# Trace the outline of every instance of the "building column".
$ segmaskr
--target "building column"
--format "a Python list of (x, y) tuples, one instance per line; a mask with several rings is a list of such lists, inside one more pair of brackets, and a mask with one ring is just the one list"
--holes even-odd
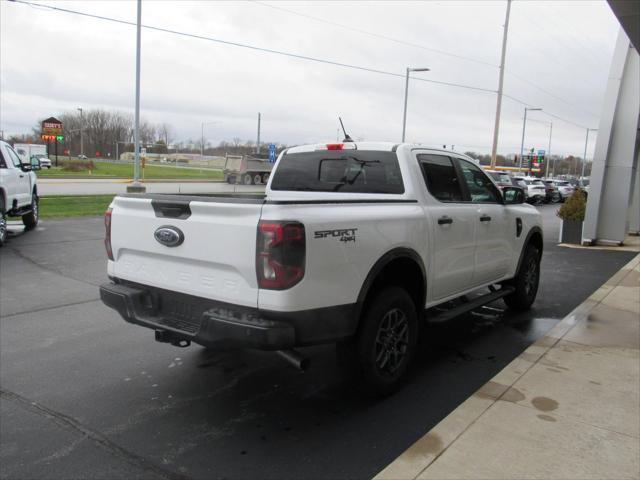
[(600, 241), (622, 244), (629, 230), (637, 226), (640, 215), (637, 198), (637, 183), (640, 143), (639, 135), (640, 119), (640, 57), (637, 51), (631, 44), (624, 30), (620, 28), (610, 70), (595, 149), (590, 184), (590, 188), (582, 236), (583, 244), (590, 245)]

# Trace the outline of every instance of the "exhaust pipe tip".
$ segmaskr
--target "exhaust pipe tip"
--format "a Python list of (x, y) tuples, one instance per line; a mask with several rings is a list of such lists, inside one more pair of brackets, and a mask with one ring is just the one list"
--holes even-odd
[(297, 369), (303, 372), (309, 369), (310, 363), (310, 359), (304, 356), (299, 352), (295, 350), (292, 349), (288, 350), (278, 350), (277, 353), (284, 359)]

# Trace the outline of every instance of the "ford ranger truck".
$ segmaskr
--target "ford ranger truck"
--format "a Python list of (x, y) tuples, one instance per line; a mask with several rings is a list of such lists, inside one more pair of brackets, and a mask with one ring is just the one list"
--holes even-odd
[[(213, 349), (217, 346), (274, 350), (303, 367), (306, 361), (296, 348), (332, 342), (351, 359), (365, 385), (383, 394), (398, 388), (416, 350), (419, 321), (441, 321), (500, 298), (513, 310), (527, 310), (536, 299), (543, 243), (541, 216), (534, 207), (523, 203), (526, 196), (520, 187), (498, 188), (476, 163), (466, 155), (409, 144), (345, 142), (299, 146), (281, 152), (263, 195), (227, 194), (191, 195), (132, 194), (116, 196), (105, 214), (109, 283), (100, 286), (101, 299), (129, 322), (154, 330), (156, 340), (183, 347), (193, 342)], [(458, 304), (436, 316), (424, 313), (433, 306)], [(480, 298), (476, 291), (487, 290)]]

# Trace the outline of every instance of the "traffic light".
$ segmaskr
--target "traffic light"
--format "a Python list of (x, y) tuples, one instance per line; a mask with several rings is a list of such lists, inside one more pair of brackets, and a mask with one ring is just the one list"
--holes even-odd
[(56, 138), (57, 141), (62, 141), (64, 140), (64, 136), (62, 135), (57, 135)]

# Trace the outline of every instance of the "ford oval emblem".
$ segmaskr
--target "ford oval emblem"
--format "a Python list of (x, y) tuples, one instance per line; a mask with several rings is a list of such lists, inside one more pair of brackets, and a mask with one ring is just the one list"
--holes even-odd
[(184, 235), (182, 231), (176, 227), (170, 226), (161, 226), (154, 232), (154, 236), (157, 241), (162, 244), (168, 247), (174, 247), (178, 246), (182, 244), (184, 240)]

